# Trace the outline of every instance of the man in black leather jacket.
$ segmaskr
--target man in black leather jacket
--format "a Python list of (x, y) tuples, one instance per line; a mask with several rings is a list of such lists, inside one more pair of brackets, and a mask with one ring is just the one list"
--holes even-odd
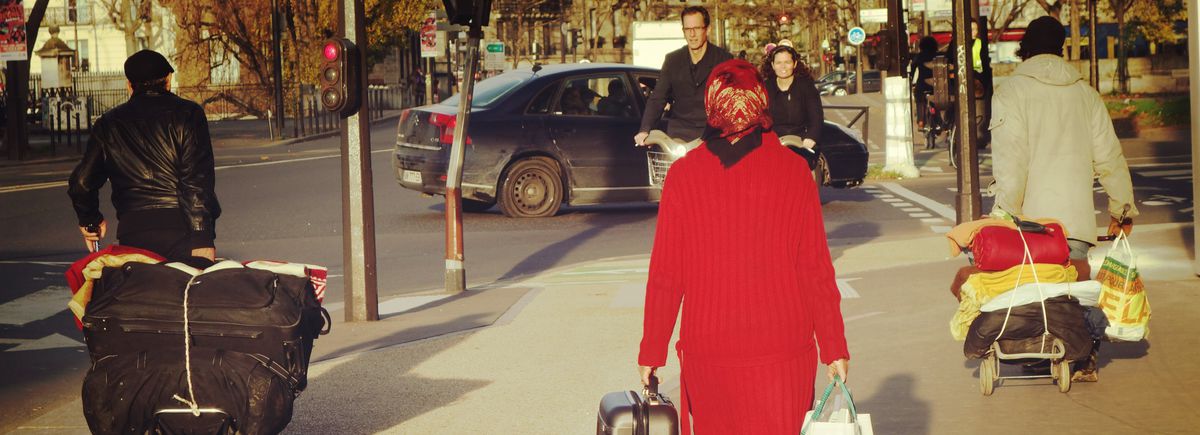
[(99, 191), (108, 179), (112, 182), (112, 199), (119, 223), (117, 237), (119, 244), (151, 250), (173, 261), (189, 260), (192, 256), (215, 260), (215, 222), (222, 212), (214, 191), (214, 159), (205, 112), (201, 106), (169, 92), (170, 77), (174, 70), (160, 53), (142, 49), (124, 62), (131, 95), (129, 101), (106, 112), (93, 126), (84, 157), (72, 173), (68, 190), (88, 249), (106, 233), (107, 224), (99, 209)]

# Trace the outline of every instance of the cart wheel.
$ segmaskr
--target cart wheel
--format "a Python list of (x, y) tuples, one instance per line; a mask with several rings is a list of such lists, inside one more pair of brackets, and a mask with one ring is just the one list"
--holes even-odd
[(1072, 375), (1069, 361), (1063, 359), (1057, 364), (1058, 370), (1057, 384), (1058, 384), (1060, 392), (1066, 393), (1070, 390), (1071, 378)]
[(979, 378), (982, 395), (989, 396), (993, 393), (997, 374), (998, 374), (996, 370), (998, 367), (995, 354), (989, 353), (988, 357), (981, 362), (979, 369)]

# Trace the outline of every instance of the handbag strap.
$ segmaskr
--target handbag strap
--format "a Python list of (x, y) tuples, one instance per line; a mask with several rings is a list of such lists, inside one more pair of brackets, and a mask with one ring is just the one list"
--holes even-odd
[[(811, 417), (806, 423), (813, 423), (819, 417), (835, 386), (839, 386), (846, 399), (846, 403), (851, 415), (852, 423), (857, 423), (857, 412), (851, 394), (849, 390), (841, 379), (839, 375), (835, 374), (833, 379), (825, 389), (819, 401), (814, 407)], [(811, 426), (808, 424), (802, 424), (801, 435), (805, 435)]]

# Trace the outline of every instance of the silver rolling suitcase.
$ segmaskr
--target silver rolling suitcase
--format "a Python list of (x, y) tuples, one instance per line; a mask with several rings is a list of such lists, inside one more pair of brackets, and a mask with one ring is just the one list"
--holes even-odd
[(634, 391), (624, 391), (608, 393), (601, 399), (597, 420), (597, 435), (677, 435), (679, 431), (679, 414), (668, 397), (658, 393), (658, 379), (652, 376), (651, 385), (640, 394)]

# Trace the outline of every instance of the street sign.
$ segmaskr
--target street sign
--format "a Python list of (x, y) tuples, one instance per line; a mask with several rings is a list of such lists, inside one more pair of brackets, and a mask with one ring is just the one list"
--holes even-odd
[(871, 23), (887, 23), (887, 14), (888, 10), (885, 8), (878, 8), (874, 9), (864, 9), (860, 11), (860, 22), (864, 24)]
[(866, 34), (865, 30), (860, 27), (854, 27), (849, 30), (848, 35), (848, 39), (850, 44), (857, 46), (863, 43), (866, 39)]
[(924, 11), (926, 10), (926, 0), (910, 0), (910, 10), (915, 12)]
[(506, 65), (505, 52), (505, 46), (503, 42), (490, 42), (486, 44), (483, 62), (483, 66), (485, 70), (504, 70)]
[(979, 14), (982, 16), (991, 16), (992, 8), (990, 0), (978, 0), (979, 10)]
[(952, 9), (952, 4), (951, 0), (926, 0), (927, 13), (929, 18), (949, 19), (953, 16)]

